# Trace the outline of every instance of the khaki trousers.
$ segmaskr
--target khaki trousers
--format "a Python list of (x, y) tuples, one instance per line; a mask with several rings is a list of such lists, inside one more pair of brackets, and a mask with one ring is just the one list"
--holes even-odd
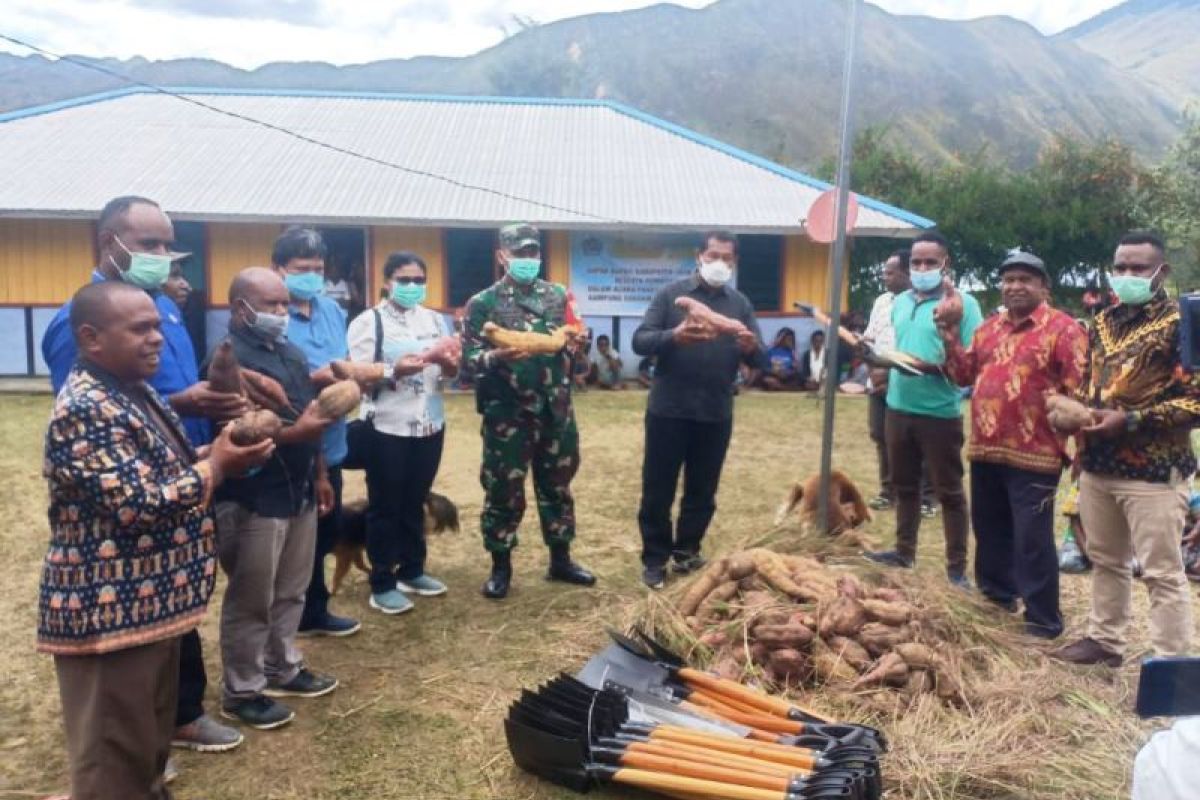
[(54, 657), (58, 680), (68, 749), (72, 800), (168, 800), (171, 796), (162, 781), (175, 723), (179, 672), (180, 638), (174, 638), (100, 655)]
[(1131, 557), (1136, 557), (1142, 565), (1150, 599), (1150, 627), (1152, 647), (1157, 655), (1185, 655), (1189, 649), (1193, 625), (1190, 592), (1184, 571), (1180, 541), (1187, 509), (1188, 482), (1156, 483), (1107, 477), (1084, 471), (1079, 481), (1079, 505), (1081, 520), (1087, 535), (1087, 554), (1094, 566), (1088, 636), (1116, 653), (1124, 653), (1126, 631), (1131, 615)]
[(295, 639), (304, 608), (306, 592), (312, 574), (316, 539), (317, 509), (312, 503), (293, 518), (260, 517), (235, 502), (222, 502), (216, 505), (218, 559), (228, 578), (220, 622), (220, 633), (225, 699), (249, 699), (259, 694), (269, 684), (284, 684), (296, 677), (303, 664)]

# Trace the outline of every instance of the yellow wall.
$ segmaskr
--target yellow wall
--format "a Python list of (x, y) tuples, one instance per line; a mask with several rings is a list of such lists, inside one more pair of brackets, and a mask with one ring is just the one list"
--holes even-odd
[[(793, 313), (793, 303), (798, 302), (815, 305), (823, 308), (829, 306), (829, 246), (816, 243), (802, 235), (784, 237), (784, 261), (783, 312)], [(847, 274), (843, 282), (842, 300), (844, 307), (849, 298)]]
[(427, 267), (427, 291), (426, 306), (433, 308), (443, 308), (446, 303), (446, 271), (443, 230), (438, 228), (394, 227), (372, 227), (369, 231), (369, 247), (368, 305), (373, 305), (381, 288), (383, 266), (389, 254), (399, 250), (410, 250), (423, 258)]
[(77, 220), (46, 220), (0, 219), (0, 305), (35, 305), (56, 306), (66, 302), (77, 289), (88, 282), (95, 267), (94, 230), (93, 222)]
[(284, 226), (274, 224), (208, 223), (208, 289), (210, 306), (223, 307), (227, 305), (228, 288), (233, 278), (240, 270), (250, 266), (270, 266), (272, 248), (275, 240), (282, 231)]
[(552, 282), (561, 284), (569, 287), (570, 277), (570, 235), (568, 231), (555, 230), (546, 232), (548, 264), (546, 270), (547, 279)]

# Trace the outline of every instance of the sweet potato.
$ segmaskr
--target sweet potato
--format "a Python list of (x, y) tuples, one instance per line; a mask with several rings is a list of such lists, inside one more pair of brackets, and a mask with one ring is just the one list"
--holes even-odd
[(933, 691), (935, 687), (935, 681), (928, 671), (914, 668), (910, 665), (909, 672), (905, 688), (905, 692), (910, 695), (916, 695), (928, 692)]
[(867, 599), (862, 601), (862, 605), (868, 615), (874, 620), (895, 626), (901, 625), (909, 621), (915, 615), (915, 609), (906, 603), (892, 603), (875, 599)]
[(759, 642), (755, 642), (750, 645), (749, 650), (750, 661), (756, 664), (764, 665), (770, 652), (766, 646)]
[(907, 599), (903, 592), (897, 589), (889, 587), (880, 587), (871, 591), (870, 595), (872, 599), (881, 600), (887, 602), (906, 602)]
[(1062, 433), (1073, 433), (1091, 424), (1092, 419), (1090, 410), (1080, 402), (1064, 395), (1053, 393), (1048, 393), (1045, 400), (1048, 421), (1053, 428)]
[(737, 583), (733, 581), (726, 581), (717, 585), (704, 599), (697, 611), (696, 616), (703, 623), (710, 622), (737, 593)]
[(910, 667), (926, 669), (936, 669), (942, 667), (944, 661), (931, 647), (915, 642), (904, 642), (896, 645), (893, 651), (901, 656)]
[(894, 649), (896, 645), (911, 640), (911, 631), (906, 627), (893, 627), (877, 622), (869, 622), (862, 627), (855, 637), (872, 656), (878, 657)]
[(320, 414), (325, 418), (336, 420), (344, 417), (358, 407), (362, 399), (362, 391), (354, 380), (344, 380), (332, 384), (321, 391), (317, 398), (317, 403)]
[(273, 411), (263, 409), (248, 412), (230, 422), (231, 432), (231, 439), (234, 444), (241, 446), (253, 445), (276, 436), (282, 428), (281, 420)]
[(681, 615), (686, 617), (694, 615), (701, 604), (711, 591), (722, 581), (726, 563), (723, 558), (710, 563), (703, 573), (695, 579), (678, 604), (677, 609)]
[(357, 362), (346, 360), (335, 360), (330, 363), (330, 369), (337, 380), (353, 380), (363, 387), (370, 387), (387, 377), (389, 369), (387, 365), (382, 363), (375, 363)]
[(418, 357), (424, 364), (435, 364), (448, 362), (455, 363), (461, 359), (462, 351), (461, 340), (456, 334), (439, 338), (428, 348), (420, 353)]
[(294, 414), (289, 398), (279, 382), (270, 377), (243, 367), (239, 369), (241, 384), (247, 397), (257, 405), (284, 415)]
[(881, 657), (871, 669), (855, 681), (854, 688), (860, 688), (879, 685), (904, 686), (907, 682), (909, 669), (904, 660), (897, 653), (887, 653)]
[(757, 572), (771, 587), (792, 597), (803, 597), (806, 593), (792, 579), (783, 563), (775, 553), (764, 549), (758, 549), (750, 551)]
[(733, 653), (726, 653), (715, 661), (711, 667), (711, 671), (721, 678), (732, 681), (740, 681), (743, 671), (743, 665), (739, 663)]
[(755, 574), (755, 565), (753, 556), (746, 552), (742, 552), (729, 557), (727, 570), (729, 578), (733, 580), (741, 580)]
[(795, 613), (791, 616), (790, 621), (794, 621), (799, 623), (812, 630), (816, 630), (817, 626), (816, 618), (810, 613), (801, 611)]
[(504, 328), (489, 321), (482, 326), (482, 334), (496, 347), (511, 349), (533, 355), (557, 354), (581, 331), (579, 325), (564, 325), (547, 334), (530, 331), (516, 331)]
[(720, 647), (728, 643), (728, 636), (724, 631), (718, 630), (713, 630), (705, 633), (698, 638), (697, 642), (702, 645), (715, 649)]
[(676, 299), (675, 304), (687, 313), (689, 320), (694, 320), (703, 326), (710, 327), (720, 335), (737, 335), (748, 332), (748, 328), (741, 322), (720, 314), (694, 298), (685, 295)]
[(866, 614), (862, 603), (852, 598), (842, 596), (820, 609), (818, 617), (819, 623), (819, 630), (822, 637), (826, 637), (835, 635), (852, 637), (857, 634), (866, 621)]
[(825, 682), (847, 683), (856, 680), (859, 672), (843, 658), (823, 645), (816, 645), (812, 659), (815, 675)]
[(846, 574), (839, 577), (836, 583), (838, 594), (843, 597), (854, 599), (861, 599), (865, 597), (865, 591), (857, 578), (852, 575)]
[(754, 640), (770, 649), (786, 648), (797, 649), (804, 648), (812, 642), (814, 637), (812, 630), (795, 623), (788, 623), (783, 625), (761, 625), (756, 627), (753, 632)]
[(772, 651), (767, 658), (767, 666), (777, 681), (797, 683), (805, 679), (811, 671), (810, 661), (798, 650), (787, 648), (783, 648)]
[(852, 667), (859, 671), (864, 670), (872, 663), (873, 659), (863, 646), (854, 640), (846, 637), (834, 636), (827, 640), (830, 651), (841, 658)]
[(789, 624), (792, 620), (792, 616), (786, 609), (777, 607), (775, 608), (768, 608), (758, 612), (748, 619), (748, 624), (752, 631), (761, 626), (784, 626)]
[(212, 391), (230, 394), (244, 394), (241, 380), (239, 374), (239, 363), (233, 349), (232, 342), (227, 339), (218, 345), (214, 351), (209, 364), (207, 376), (209, 387)]

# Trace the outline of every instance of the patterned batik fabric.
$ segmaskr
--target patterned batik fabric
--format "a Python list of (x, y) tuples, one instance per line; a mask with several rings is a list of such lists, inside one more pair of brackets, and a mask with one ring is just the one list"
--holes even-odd
[[(215, 579), (214, 523), (208, 509), (213, 479), (207, 462), (195, 463), (195, 452), (175, 450), (147, 414), (111, 380), (85, 366), (76, 365), (56, 401), (45, 440), (44, 474), (48, 482), (50, 537), (41, 579), (37, 634), (39, 651), (60, 655), (93, 655), (133, 647), (182, 634), (197, 625), (205, 612)], [(174, 427), (181, 442), (187, 441), (178, 418), (148, 385), (144, 401), (154, 406), (166, 424)]]
[(967, 350), (953, 346), (947, 354), (946, 371), (960, 385), (973, 387), (971, 399), (971, 433), (967, 453), (970, 460), (1002, 464), (1021, 469), (1057, 475), (1067, 460), (1065, 439), (1051, 428), (1046, 415), (1045, 394), (1050, 391), (1072, 395), (1081, 383), (1086, 361), (1086, 335), (1071, 316), (1042, 304), (1028, 318), (1015, 325), (1006, 311), (992, 316), (977, 329)]
[(1151, 302), (1143, 306), (1119, 305), (1099, 313), (1089, 335), (1089, 356), (1078, 399), (1094, 408), (1114, 409), (1128, 413), (1128, 430), (1113, 439), (1086, 438), (1081, 455), (1083, 469), (1100, 475), (1153, 482), (1171, 482), (1189, 477), (1197, 468), (1189, 437), (1191, 428), (1200, 423), (1200, 376), (1183, 370), (1178, 343), (1179, 312), (1176, 304), (1161, 290)]

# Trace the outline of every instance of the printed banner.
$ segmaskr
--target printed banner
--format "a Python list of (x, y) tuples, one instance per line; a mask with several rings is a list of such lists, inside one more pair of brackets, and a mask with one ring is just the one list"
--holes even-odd
[(639, 316), (643, 314), (654, 292), (662, 286), (693, 273), (696, 268), (695, 259), (697, 236), (693, 234), (652, 234), (609, 232), (571, 234), (571, 289), (581, 313), (593, 315), (626, 316)]

